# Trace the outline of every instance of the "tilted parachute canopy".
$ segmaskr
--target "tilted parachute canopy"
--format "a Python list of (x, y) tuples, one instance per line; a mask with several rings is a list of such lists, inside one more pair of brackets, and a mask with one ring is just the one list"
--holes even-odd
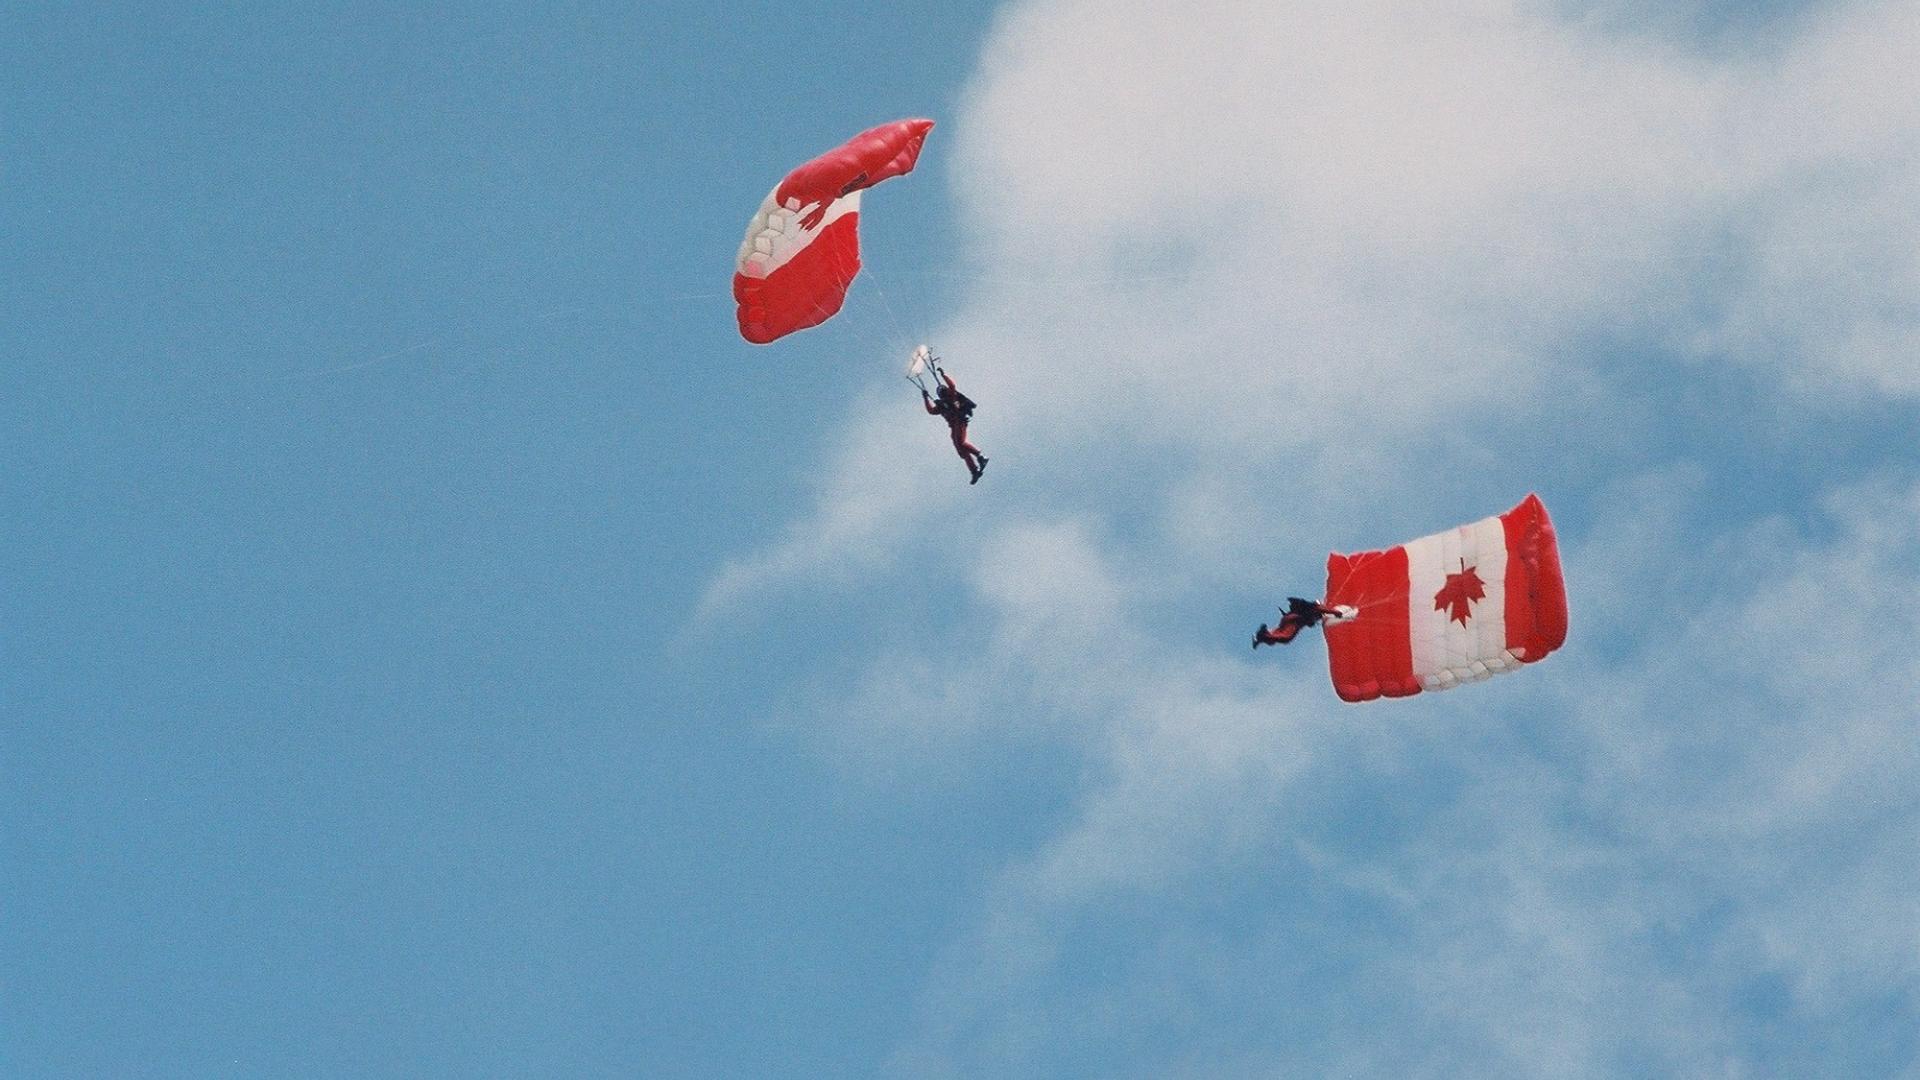
[(750, 343), (765, 344), (796, 331), (817, 325), (837, 314), (860, 267), (857, 231), (860, 192), (882, 181), (912, 171), (933, 120), (907, 119), (875, 127), (790, 172), (769, 194), (750, 223), (738, 256), (733, 286), (741, 335)]
[(1352, 702), (1445, 689), (1541, 660), (1565, 641), (1568, 613), (1555, 532), (1543, 503), (1531, 494), (1509, 512), (1381, 551), (1329, 556), (1326, 604), (1356, 608), (1355, 616), (1326, 622), (1331, 679), (1339, 696)]

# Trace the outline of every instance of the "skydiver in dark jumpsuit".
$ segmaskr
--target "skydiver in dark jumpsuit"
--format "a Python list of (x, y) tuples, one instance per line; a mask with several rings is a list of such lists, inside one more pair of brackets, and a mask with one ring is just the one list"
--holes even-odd
[(928, 414), (942, 417), (948, 425), (954, 448), (969, 470), (971, 485), (978, 482), (989, 459), (970, 443), (967, 436), (968, 424), (975, 407), (974, 402), (959, 392), (953, 379), (945, 371), (939, 371), (936, 396), (931, 397), (922, 389), (923, 403)]
[(1330, 616), (1339, 617), (1344, 614), (1341, 609), (1298, 597), (1289, 597), (1278, 626), (1271, 630), (1263, 622), (1253, 636), (1252, 647), (1256, 649), (1261, 645), (1282, 645), (1292, 642), (1302, 629), (1318, 625), (1322, 619)]

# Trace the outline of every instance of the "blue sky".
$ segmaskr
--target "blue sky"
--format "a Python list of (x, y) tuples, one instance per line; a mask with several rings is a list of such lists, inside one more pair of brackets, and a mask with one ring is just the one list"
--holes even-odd
[[(1051, 0), (1007, 5), (471, 9), (457, 21), (367, 8), (14, 9), (0, 66), (0, 411), (7, 454), (0, 712), (0, 1072), (23, 1076), (1911, 1075), (1920, 1065), (1920, 770), (1911, 687), (1920, 675), (1920, 227), (1912, 11), (1897, 4), (1352, 6), (1342, 14), (1225, 3), (1189, 11)], [(1318, 641), (1250, 657), (1244, 638), (1287, 592), (1314, 588), (1326, 550), (1380, 546), (1499, 510), (1538, 489), (1559, 522), (1575, 614), (1568, 649), (1545, 665), (1459, 693), (1351, 708), (1332, 698)], [(918, 173), (871, 192), (862, 224), (868, 268), (840, 320), (761, 350), (738, 341), (726, 284), (745, 219), (782, 171), (872, 123), (918, 114), (939, 120)], [(915, 340), (932, 338), (982, 406), (975, 431), (995, 467), (975, 489), (896, 373)]]

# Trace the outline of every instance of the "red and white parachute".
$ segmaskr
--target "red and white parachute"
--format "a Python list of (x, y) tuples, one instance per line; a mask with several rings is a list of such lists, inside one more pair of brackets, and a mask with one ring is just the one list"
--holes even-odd
[(737, 259), (733, 286), (741, 335), (750, 343), (765, 344), (793, 332), (820, 324), (838, 312), (860, 267), (857, 227), (861, 191), (884, 180), (912, 171), (933, 120), (907, 119), (875, 127), (793, 170), (773, 189), (751, 221)]
[(1339, 697), (1355, 702), (1449, 688), (1541, 660), (1565, 641), (1568, 613), (1555, 532), (1543, 503), (1533, 494), (1506, 513), (1380, 551), (1329, 555), (1326, 605), (1357, 608), (1357, 615), (1325, 622), (1331, 677)]

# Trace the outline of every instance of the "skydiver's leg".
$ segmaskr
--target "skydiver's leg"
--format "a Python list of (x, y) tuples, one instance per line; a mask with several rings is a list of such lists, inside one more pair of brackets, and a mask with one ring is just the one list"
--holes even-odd
[(950, 433), (956, 452), (968, 469), (971, 483), (977, 483), (983, 473), (987, 458), (967, 440), (967, 428), (963, 423), (950, 426)]
[(1272, 645), (1282, 645), (1292, 642), (1301, 627), (1296, 623), (1291, 623), (1283, 619), (1280, 625), (1270, 630), (1264, 622), (1254, 634), (1253, 644), (1256, 649), (1260, 644)]
[(981, 456), (979, 451), (970, 442), (967, 437), (967, 427), (963, 424), (950, 426), (950, 435), (956, 452), (968, 466), (970, 472), (977, 470), (975, 459)]
[(966, 426), (962, 425), (958, 431), (956, 445), (962, 454), (975, 460), (983, 468), (987, 457), (968, 439)]

